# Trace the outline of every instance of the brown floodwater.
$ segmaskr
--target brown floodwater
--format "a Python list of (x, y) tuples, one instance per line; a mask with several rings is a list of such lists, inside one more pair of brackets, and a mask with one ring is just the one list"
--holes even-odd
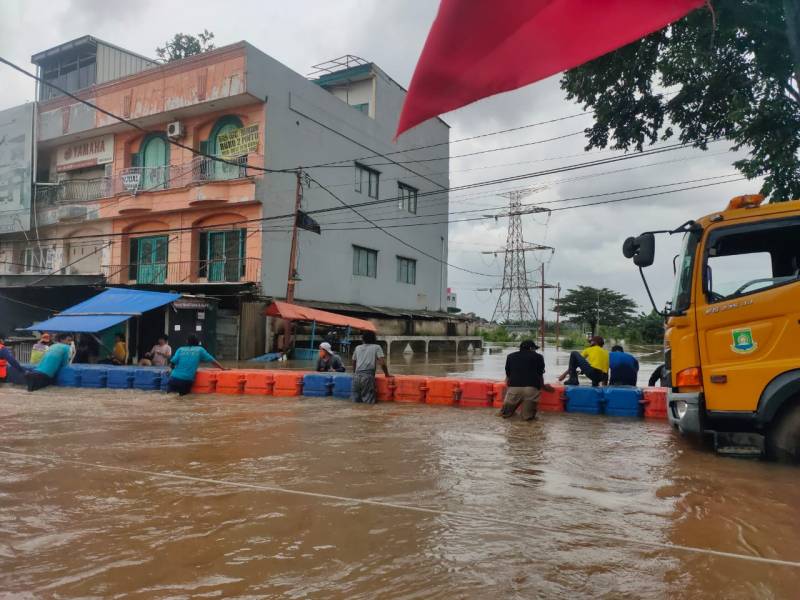
[[(61, 598), (574, 598), (578, 597), (637, 598), (797, 598), (800, 587), (800, 567), (750, 560), (751, 556), (800, 563), (800, 489), (797, 469), (772, 464), (721, 458), (675, 435), (665, 423), (545, 412), (536, 423), (497, 419), (492, 410), (389, 404), (370, 407), (333, 399), (289, 399), (204, 395), (183, 398), (136, 391), (49, 389), (33, 394), (4, 386), (0, 390), (0, 597)], [(501, 356), (431, 357), (393, 360), (393, 368), (458, 373), (451, 363), (465, 361), (465, 376), (485, 376), (503, 362)], [(705, 550), (731, 553), (741, 557), (715, 555)]]

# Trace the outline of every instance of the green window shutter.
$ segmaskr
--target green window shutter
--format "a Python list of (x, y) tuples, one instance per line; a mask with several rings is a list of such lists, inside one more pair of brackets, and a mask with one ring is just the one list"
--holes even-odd
[(137, 280), (138, 276), (138, 239), (134, 238), (129, 240), (129, 251), (128, 280)]
[(198, 258), (199, 262), (198, 273), (198, 277), (206, 277), (207, 275), (208, 242), (208, 232), (200, 232), (199, 237), (199, 254)]
[(140, 153), (132, 153), (131, 156), (131, 167), (137, 167), (141, 166), (140, 161), (141, 163), (141, 157)]

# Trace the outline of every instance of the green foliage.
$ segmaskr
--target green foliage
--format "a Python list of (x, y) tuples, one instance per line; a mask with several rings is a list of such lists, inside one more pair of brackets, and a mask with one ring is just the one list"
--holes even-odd
[(163, 47), (157, 47), (156, 52), (160, 58), (167, 62), (171, 62), (185, 58), (189, 56), (203, 53), (214, 49), (215, 47), (212, 41), (215, 35), (207, 30), (205, 30), (196, 36), (180, 33), (175, 34), (172, 40), (168, 40)]
[(505, 326), (501, 325), (491, 330), (480, 330), (480, 334), (484, 341), (497, 342), (508, 342), (513, 341), (513, 338)]
[(637, 305), (631, 298), (607, 288), (600, 289), (587, 286), (578, 286), (577, 288), (568, 290), (559, 302), (560, 312), (568, 321), (576, 324), (588, 326), (593, 336), (597, 332), (598, 318), (599, 322), (607, 326), (616, 327), (630, 319), (634, 314)]
[[(587, 131), (587, 148), (643, 149), (645, 145), (673, 137), (679, 129), (678, 140), (705, 150), (710, 141), (718, 137), (733, 141), (733, 149), (749, 149), (749, 156), (734, 164), (748, 179), (765, 176), (761, 192), (774, 201), (800, 198), (800, 0), (713, 0), (713, 13), (706, 9), (696, 10), (669, 27), (566, 73), (561, 82), (568, 98), (578, 100), (595, 112), (595, 125)], [(653, 89), (658, 84), (670, 89), (678, 88), (677, 94), (670, 97)]]
[(630, 321), (625, 327), (623, 331), (623, 336), (628, 342), (650, 344), (659, 344), (663, 342), (664, 328), (664, 317), (656, 311), (651, 311), (649, 314), (645, 313), (641, 313)]

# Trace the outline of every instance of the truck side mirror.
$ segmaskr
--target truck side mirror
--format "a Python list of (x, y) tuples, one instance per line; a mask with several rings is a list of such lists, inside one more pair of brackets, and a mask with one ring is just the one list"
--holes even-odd
[(632, 258), (635, 265), (641, 268), (647, 267), (653, 264), (655, 251), (655, 237), (653, 233), (645, 233), (639, 236), (627, 238), (623, 245), (623, 255), (627, 258)]

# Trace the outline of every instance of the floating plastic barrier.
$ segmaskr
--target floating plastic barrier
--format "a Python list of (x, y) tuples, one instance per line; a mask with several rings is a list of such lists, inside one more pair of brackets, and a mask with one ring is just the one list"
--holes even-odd
[(89, 388), (107, 388), (107, 378), (108, 368), (91, 368), (87, 365), (80, 368), (80, 387)]
[(495, 382), (493, 388), (494, 395), (493, 398), (493, 404), (492, 404), (494, 408), (502, 408), (504, 402), (507, 389), (507, 384), (504, 382)]
[(629, 386), (621, 386), (617, 387), (608, 387), (604, 388), (604, 413), (611, 416), (638, 417), (642, 415), (642, 392), (640, 388)]
[(349, 399), (351, 397), (352, 389), (352, 383), (353, 379), (351, 375), (340, 373), (332, 376), (332, 395), (337, 398)]
[(60, 386), (71, 387), (80, 387), (81, 381), (82, 370), (69, 366), (61, 368), (56, 377), (56, 384)]
[(553, 412), (564, 412), (565, 408), (565, 396), (566, 388), (564, 385), (554, 384), (549, 385), (554, 390), (552, 391), (543, 390), (542, 389), (538, 408), (542, 411)]
[(215, 370), (199, 369), (196, 374), (194, 383), (191, 389), (191, 393), (214, 393), (216, 389), (217, 374), (221, 371)]
[(376, 378), (376, 391), (377, 401), (382, 402), (393, 402), (396, 386), (395, 377), (390, 377), (388, 378), (383, 375), (378, 375)]
[(247, 370), (242, 373), (244, 373), (244, 386), (243, 393), (246, 395), (264, 395), (269, 396), (273, 395), (274, 381), (274, 372), (263, 370)]
[(273, 395), (276, 397), (297, 397), (303, 395), (303, 380), (305, 373), (296, 371), (287, 371), (283, 372), (274, 372), (274, 382)]
[(394, 401), (401, 403), (425, 403), (426, 399), (428, 378), (420, 376), (408, 375), (398, 375), (394, 376), (395, 382)]
[(642, 401), (644, 409), (644, 417), (646, 418), (667, 420), (667, 388), (659, 387), (649, 387), (642, 390), (643, 394)]
[(310, 397), (323, 397), (331, 395), (331, 389), (333, 385), (333, 379), (330, 374), (314, 373), (312, 374), (306, 374), (303, 378), (303, 395)]
[(492, 406), (495, 382), (486, 380), (462, 380), (460, 386), (460, 394), (459, 405), (463, 407), (488, 407)]
[(151, 368), (137, 368), (134, 373), (132, 386), (135, 389), (147, 390), (152, 391), (161, 389), (161, 384), (162, 376), (166, 376), (167, 371), (163, 369)]
[(229, 370), (225, 371), (219, 371), (216, 376), (216, 387), (215, 392), (220, 394), (233, 395), (239, 395), (243, 393), (245, 384), (245, 373), (239, 370)]
[(566, 411), (593, 414), (601, 414), (603, 406), (603, 388), (596, 387), (568, 386), (566, 389)]
[(113, 366), (109, 366), (107, 374), (107, 387), (113, 389), (129, 389), (133, 387), (133, 380), (137, 369), (133, 367)]
[(428, 404), (447, 405), (451, 406), (455, 405), (459, 402), (460, 390), (460, 380), (448, 378), (429, 378), (426, 383), (427, 390), (426, 403)]

